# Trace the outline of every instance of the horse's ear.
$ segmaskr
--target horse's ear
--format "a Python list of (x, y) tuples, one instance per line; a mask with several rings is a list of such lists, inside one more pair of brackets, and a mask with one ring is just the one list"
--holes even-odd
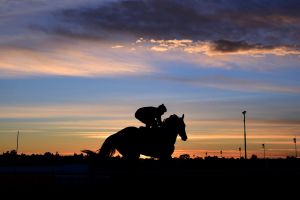
[(184, 113), (182, 116), (182, 119), (184, 119)]

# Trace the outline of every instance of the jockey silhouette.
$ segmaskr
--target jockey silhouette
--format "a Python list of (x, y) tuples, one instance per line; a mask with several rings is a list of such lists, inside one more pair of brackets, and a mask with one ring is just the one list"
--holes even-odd
[(167, 110), (164, 104), (162, 104), (157, 107), (151, 107), (153, 106), (139, 108), (135, 113), (135, 117), (146, 125), (147, 128), (161, 127), (162, 123), (161, 117)]

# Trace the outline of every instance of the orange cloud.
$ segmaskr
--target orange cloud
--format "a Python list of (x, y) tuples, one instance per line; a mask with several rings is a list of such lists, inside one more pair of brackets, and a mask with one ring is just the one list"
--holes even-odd
[(88, 104), (71, 104), (63, 105), (54, 105), (32, 106), (0, 106), (0, 118), (40, 118), (63, 117), (107, 117), (105, 118), (114, 117), (123, 117), (127, 116), (127, 113), (133, 112), (133, 108), (119, 105), (110, 105)]
[(217, 41), (194, 41), (185, 39), (181, 40), (173, 39), (175, 40), (156, 40), (152, 39), (150, 40), (146, 40), (141, 38), (136, 43), (148, 43), (154, 45), (150, 49), (154, 51), (160, 52), (164, 52), (174, 50), (181, 50), (185, 52), (193, 54), (194, 53), (200, 53), (209, 56), (235, 55), (254, 56), (274, 55), (278, 56), (295, 55), (300, 55), (300, 51), (298, 47), (294, 46), (283, 45), (275, 46), (270, 46), (254, 44), (247, 44), (249, 43), (239, 41), (237, 42), (223, 40)]
[[(96, 45), (89, 42), (76, 41), (78, 42), (75, 44), (56, 44), (56, 48), (52, 48), (53, 44), (49, 44), (46, 49), (33, 49), (8, 46), (0, 46), (0, 73), (1, 71), (0, 77), (37, 76), (77, 76), (84, 77), (107, 76), (130, 75), (142, 74), (151, 72), (154, 70), (141, 59), (131, 54), (126, 50), (120, 51), (122, 46), (115, 46), (112, 48), (106, 44), (100, 44)], [(116, 48), (120, 50), (117, 53), (115, 50)]]

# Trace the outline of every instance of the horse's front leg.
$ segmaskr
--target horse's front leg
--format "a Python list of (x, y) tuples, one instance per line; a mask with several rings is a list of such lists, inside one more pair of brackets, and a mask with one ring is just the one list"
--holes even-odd
[(163, 155), (159, 157), (159, 160), (171, 160), (172, 159), (171, 155)]
[(160, 160), (170, 160), (172, 159), (172, 155), (174, 151), (175, 147), (173, 146), (166, 148), (165, 151), (163, 151), (159, 157)]

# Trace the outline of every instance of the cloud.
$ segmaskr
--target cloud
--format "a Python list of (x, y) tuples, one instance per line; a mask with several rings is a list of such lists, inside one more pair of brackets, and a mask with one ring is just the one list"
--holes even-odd
[[(215, 67), (229, 69), (236, 67), (273, 69), (280, 67), (284, 68), (288, 65), (294, 65), (299, 61), (295, 59), (291, 62), (287, 61), (277, 66), (278, 62), (258, 63), (254, 59), (249, 62), (248, 55), (259, 57), (269, 55), (282, 57), (292, 55), (299, 56), (300, 17), (299, 13), (300, 3), (292, 0), (284, 1), (275, 0), (271, 2), (263, 0), (253, 0), (245, 2), (237, 0), (229, 0), (231, 3), (225, 3), (221, 0), (188, 0), (184, 1), (172, 0), (104, 0), (46, 1), (29, 0), (25, 1), (2, 1), (0, 12), (0, 77), (37, 76), (80, 76), (84, 77), (134, 75), (138, 75), (161, 70), (155, 66), (158, 61), (164, 61), (184, 60), (184, 64), (197, 65), (201, 67)], [(83, 45), (84, 41), (91, 46)], [(164, 53), (161, 57), (157, 52)], [(151, 49), (151, 53), (144, 51)]]
[(224, 76), (216, 76), (194, 77), (182, 77), (168, 76), (160, 77), (160, 79), (171, 81), (174, 81), (195, 86), (200, 87), (207, 87), (220, 89), (227, 90), (247, 92), (262, 92), (279, 93), (300, 94), (300, 88), (297, 84), (296, 86), (276, 84), (272, 82), (268, 82), (260, 81), (252, 79), (243, 79)]
[(90, 105), (72, 104), (70, 105), (62, 105), (28, 106), (0, 106), (1, 113), (0, 118), (37, 118), (66, 117), (96, 117), (124, 117), (124, 110), (129, 109), (122, 106), (112, 106)]
[(110, 47), (114, 49), (119, 48), (123, 48), (125, 46), (121, 45), (117, 45)]
[(244, 41), (231, 41), (227, 40), (207, 41), (198, 41), (194, 42), (191, 40), (153, 40), (155, 39), (148, 40), (138, 39), (139, 43), (143, 43), (148, 47), (154, 45), (150, 49), (157, 52), (164, 52), (174, 50), (180, 50), (184, 52), (191, 53), (201, 53), (205, 55), (211, 56), (228, 55), (246, 55), (255, 56), (274, 55), (278, 56), (295, 55), (300, 55), (300, 46), (285, 45), (277, 46), (273, 45), (251, 44)]
[(100, 4), (91, 3), (87, 3), (85, 7), (76, 6), (72, 8), (60, 9), (54, 12), (53, 23), (46, 26), (42, 23), (31, 27), (35, 30), (41, 31), (47, 34), (73, 38), (89, 40), (112, 41), (129, 41), (134, 40), (138, 41), (137, 46), (142, 45), (145, 47), (157, 52), (165, 52), (179, 49), (188, 53), (201, 53), (208, 56), (231, 55), (249, 55), (258, 56), (271, 55), (280, 56), (293, 55), (300, 56), (300, 25), (300, 16), (298, 11), (300, 10), (300, 3), (295, 0), (282, 1), (280, 0), (275, 0), (271, 2), (264, 0), (251, 0), (246, 2), (237, 0), (230, 0), (225, 3), (221, 0), (204, 1), (190, 0), (183, 1), (175, 0), (167, 0), (163, 1), (155, 0), (116, 0), (114, 1), (105, 1)]
[(0, 8), (0, 16), (3, 17), (9, 17), (19, 15), (30, 14), (36, 12), (43, 12), (52, 11), (56, 10), (70, 8), (68, 9), (79, 7), (77, 6), (82, 6), (86, 5), (87, 2), (91, 4), (91, 3), (95, 3), (99, 4), (105, 1), (106, 0), (63, 0), (65, 1), (58, 0), (54, 0), (50, 1), (46, 0), (21, 0), (23, 1), (15, 0), (0, 0), (1, 7)]
[(67, 29), (69, 33), (87, 36), (90, 35), (93, 37), (97, 34), (108, 38), (112, 35), (132, 35), (136, 37), (141, 37), (159, 39), (170, 39), (174, 38), (181, 39), (187, 38), (188, 39), (204, 41), (228, 40), (233, 41), (243, 41), (273, 45), (292, 44), (299, 40), (300, 26), (300, 14), (299, 16), (300, 5), (299, 1), (295, 0), (281, 1), (283, 0), (275, 0), (271, 2), (266, 0), (253, 0), (247, 1), (231, 0), (224, 2), (221, 0), (213, 0), (209, 1), (201, 0), (188, 0), (184, 1), (176, 0), (167, 0), (163, 1), (157, 0), (120, 0), (116, 1), (108, 1), (97, 6), (94, 4), (90, 7), (67, 9), (55, 13), (58, 19), (69, 25)]
[(256, 56), (273, 55), (277, 56), (296, 55), (300, 55), (300, 48), (297, 46), (282, 45), (282, 46), (269, 45), (251, 44), (241, 41), (236, 41), (238, 42), (223, 40), (220, 40), (213, 42), (202, 45), (201, 43), (191, 47), (186, 48), (185, 51), (189, 52), (190, 53), (196, 53), (200, 52), (205, 54), (209, 56), (228, 55), (243, 55)]
[[(121, 75), (137, 75), (151, 72), (153, 69), (144, 62), (142, 58), (125, 50), (117, 52), (109, 46), (97, 45), (79, 41), (75, 44), (69, 44), (64, 41), (61, 43), (57, 42), (54, 44), (45, 44), (41, 43), (41, 47), (30, 48), (14, 46), (1, 46), (0, 49), (0, 77), (36, 76), (63, 76), (86, 77), (120, 76)], [(47, 48), (42, 47), (47, 45)], [(107, 49), (104, 52), (103, 49)]]

